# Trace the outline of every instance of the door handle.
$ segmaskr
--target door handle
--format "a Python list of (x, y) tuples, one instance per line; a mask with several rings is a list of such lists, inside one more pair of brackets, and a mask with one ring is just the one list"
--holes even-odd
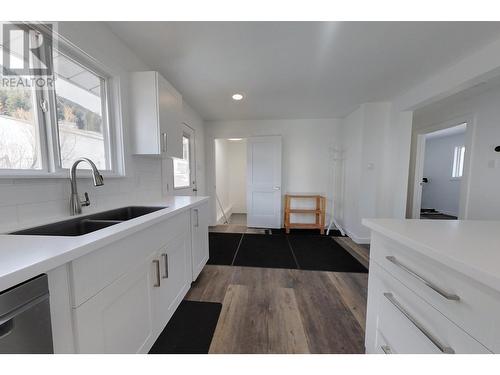
[(196, 221), (194, 225), (195, 228), (198, 228), (199, 226), (199, 211), (198, 209), (194, 209), (194, 211), (196, 215)]
[(274, 186), (273, 189), (279, 191), (280, 189), (280, 187), (278, 186)]
[(160, 274), (160, 261), (156, 259), (152, 261), (156, 268), (156, 283), (152, 285), (155, 287), (160, 287), (161, 283)]
[(392, 293), (386, 292), (384, 295), (394, 307), (396, 307), (411, 323), (437, 347), (442, 353), (449, 354), (453, 354), (456, 352), (452, 348), (443, 344), (432, 334), (417, 320), (395, 299)]
[(386, 256), (386, 259), (415, 278), (428, 287), (443, 297), (448, 300), (456, 301), (460, 301), (460, 297), (455, 294), (447, 292), (421, 276), (419, 274), (400, 262), (393, 256)]
[(164, 132), (161, 134), (162, 138), (161, 142), (162, 144), (162, 152), (167, 152), (167, 147), (168, 137), (166, 132)]
[(167, 253), (163, 253), (162, 256), (164, 260), (165, 273), (164, 274), (162, 277), (163, 279), (167, 279), (169, 277), (168, 266), (168, 255)]

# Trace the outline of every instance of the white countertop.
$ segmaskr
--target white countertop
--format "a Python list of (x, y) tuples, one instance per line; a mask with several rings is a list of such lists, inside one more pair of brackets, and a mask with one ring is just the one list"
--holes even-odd
[(362, 223), (369, 228), (401, 243), (427, 256), (500, 292), (500, 221), (458, 220), (378, 219), (363, 219)]
[[(35, 276), (55, 268), (122, 238), (168, 218), (208, 200), (208, 197), (179, 196), (167, 197), (159, 202), (151, 202), (138, 204), (134, 202), (131, 206), (142, 206), (167, 207), (158, 211), (84, 235), (71, 237), (54, 236), (0, 235), (0, 291), (4, 290)], [(75, 218), (69, 215), (65, 218), (58, 218), (58, 221)], [(102, 211), (107, 211), (114, 208), (110, 208)], [(123, 205), (115, 208), (125, 207)]]

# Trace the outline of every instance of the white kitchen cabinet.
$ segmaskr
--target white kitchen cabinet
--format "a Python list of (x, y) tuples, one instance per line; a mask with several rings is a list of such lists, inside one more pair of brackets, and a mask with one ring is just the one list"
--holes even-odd
[(154, 254), (152, 254), (131, 271), (125, 274), (88, 301), (74, 310), (75, 324), (76, 347), (77, 353), (147, 353), (156, 339), (153, 323), (152, 285), (154, 276), (152, 271), (151, 264)]
[(459, 353), (490, 353), (485, 347), (449, 320), (440, 312), (427, 303), (420, 297), (397, 280), (374, 261), (370, 264), (369, 289), (369, 306), (368, 313), (371, 318), (367, 321), (366, 346), (367, 353), (378, 353), (382, 352), (394, 354), (398, 353), (402, 354)]
[(191, 258), (191, 211), (187, 210), (109, 245), (101, 250), (76, 259), (70, 266), (70, 276), (76, 351), (80, 353), (147, 353), (168, 322), (190, 288), (192, 273)]
[(181, 302), (190, 287), (190, 243), (189, 232), (185, 231), (170, 241), (161, 249), (157, 251), (152, 263), (154, 277), (153, 284), (153, 324), (156, 333), (160, 334)]
[[(372, 229), (371, 239), (365, 345), (367, 353), (498, 353), (500, 346), (498, 320), (500, 309), (500, 295), (498, 291), (477, 280), (469, 274), (453, 266), (453, 257), (460, 253), (459, 247), (463, 242), (466, 252), (470, 250), (468, 242), (454, 237), (463, 233), (455, 226), (460, 225), (466, 228), (477, 224), (473, 222), (437, 223), (429, 223), (425, 221), (402, 221), (385, 219), (370, 219), (363, 222)], [(477, 240), (468, 238), (469, 243), (475, 244)], [(442, 254), (446, 254), (447, 260), (439, 259)], [(430, 254), (426, 253), (427, 249), (433, 249)], [(449, 227), (454, 229), (450, 236)]]
[(134, 136), (134, 153), (146, 155), (160, 155), (164, 157), (173, 157), (182, 158), (182, 97), (169, 82), (164, 79), (158, 72), (152, 71), (136, 72), (131, 74), (130, 89)]
[(191, 209), (191, 239), (192, 243), (191, 258), (191, 271), (192, 281), (195, 281), (203, 268), (209, 259), (209, 250), (208, 233), (209, 219), (208, 204), (207, 202), (197, 207)]

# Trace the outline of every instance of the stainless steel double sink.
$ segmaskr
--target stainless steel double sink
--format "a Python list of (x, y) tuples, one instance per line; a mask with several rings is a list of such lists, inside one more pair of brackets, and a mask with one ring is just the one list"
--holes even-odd
[(86, 234), (142, 216), (168, 207), (129, 206), (121, 208), (76, 218), (36, 227), (9, 233), (15, 235), (29, 235), (52, 236), (80, 236)]

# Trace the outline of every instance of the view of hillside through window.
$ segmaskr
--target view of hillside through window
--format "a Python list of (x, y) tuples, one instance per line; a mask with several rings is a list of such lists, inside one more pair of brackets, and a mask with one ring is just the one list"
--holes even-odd
[(0, 169), (41, 169), (40, 144), (37, 124), (35, 120), (34, 92), (30, 89), (14, 88), (5, 88), (0, 90)]
[(98, 168), (102, 170), (110, 169), (109, 161), (106, 155), (107, 136), (103, 121), (101, 96), (103, 79), (61, 54), (56, 54), (55, 59), (55, 70), (56, 82), (55, 87), (57, 106), (57, 116), (62, 168), (69, 168), (77, 158), (84, 156), (92, 159)]

